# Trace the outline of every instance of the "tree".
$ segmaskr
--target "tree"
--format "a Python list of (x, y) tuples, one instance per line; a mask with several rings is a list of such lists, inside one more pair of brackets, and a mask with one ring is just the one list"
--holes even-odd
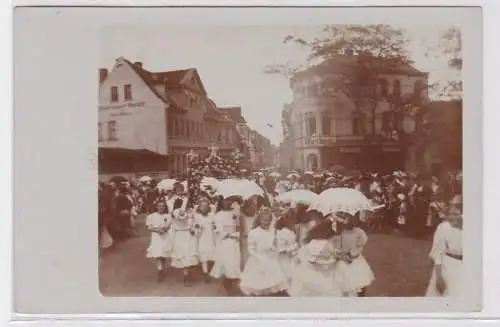
[[(285, 64), (271, 65), (265, 68), (266, 73), (282, 75), (292, 80), (301, 74), (311, 72), (316, 76), (322, 77), (319, 86), (321, 97), (334, 97), (339, 91), (349, 97), (356, 108), (355, 112), (364, 120), (370, 116), (371, 122), (372, 137), (375, 133), (375, 111), (378, 103), (383, 96), (379, 89), (379, 77), (381, 72), (397, 68), (399, 66), (412, 63), (405, 49), (409, 41), (404, 30), (385, 25), (329, 25), (324, 27), (321, 35), (310, 41), (291, 35), (284, 38), (284, 44), (293, 42), (304, 47), (309, 54), (307, 62), (303, 65), (293, 65), (289, 62)], [(394, 106), (395, 110), (410, 110), (415, 108), (415, 99), (402, 99), (396, 95), (391, 95), (388, 99)]]

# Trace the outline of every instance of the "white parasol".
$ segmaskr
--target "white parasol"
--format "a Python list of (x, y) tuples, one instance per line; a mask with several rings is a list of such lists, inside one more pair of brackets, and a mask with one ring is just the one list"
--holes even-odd
[(330, 188), (319, 194), (315, 200), (310, 206), (308, 210), (316, 210), (325, 215), (336, 212), (345, 212), (353, 215), (361, 211), (374, 209), (368, 198), (362, 192), (349, 188)]
[(281, 174), (275, 171), (273, 172), (272, 172), (268, 175), (271, 177), (275, 177), (277, 178), (281, 177)]
[(166, 191), (171, 190), (174, 188), (175, 183), (177, 183), (177, 180), (173, 179), (163, 179), (157, 184), (156, 188), (160, 190)]
[(217, 190), (217, 194), (222, 195), (224, 198), (232, 196), (239, 196), (245, 199), (247, 199), (255, 195), (264, 196), (264, 192), (255, 182), (244, 179), (226, 179), (219, 182)]
[(200, 183), (201, 186), (206, 187), (208, 186), (216, 190), (220, 182), (216, 178), (212, 177), (203, 177)]
[(279, 202), (292, 203), (302, 204), (309, 205), (313, 203), (314, 201), (318, 196), (319, 195), (309, 190), (303, 189), (297, 189), (289, 191), (288, 191), (279, 195), (274, 199)]
[(141, 182), (148, 183), (146, 182), (151, 182), (152, 180), (152, 178), (148, 176), (143, 176), (139, 178), (139, 181)]

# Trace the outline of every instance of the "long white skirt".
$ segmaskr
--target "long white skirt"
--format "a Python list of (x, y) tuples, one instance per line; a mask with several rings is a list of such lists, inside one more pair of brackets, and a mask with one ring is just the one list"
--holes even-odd
[(154, 232), (151, 233), (150, 243), (146, 251), (146, 258), (165, 258), (169, 256), (170, 246), (171, 248), (170, 241), (170, 234), (168, 233), (161, 234)]
[(241, 258), (239, 240), (231, 238), (227, 238), (217, 242), (215, 247), (214, 258), (214, 265), (210, 273), (213, 278), (219, 278), (224, 277), (232, 279), (239, 279), (241, 272)]
[(371, 284), (374, 279), (374, 275), (369, 265), (365, 259), (362, 255), (361, 255), (348, 264), (342, 261), (338, 262), (336, 267), (343, 292), (350, 293), (357, 293), (363, 288)]
[(199, 258), (201, 262), (213, 261), (214, 259), (215, 245), (214, 237), (211, 230), (204, 230), (198, 239), (198, 243), (197, 248)]
[(427, 289), (426, 296), (430, 297), (449, 296), (459, 296), (462, 292), (462, 285), (464, 284), (464, 280), (462, 278), (462, 266), (463, 264), (461, 260), (454, 259), (450, 257), (445, 255), (443, 258), (441, 269), (443, 278), (446, 286), (444, 294), (438, 293), (436, 286), (436, 277), (435, 268), (434, 268), (430, 279), (428, 288)]
[(261, 260), (252, 256), (250, 256), (246, 263), (245, 267), (241, 276), (240, 288), (243, 293), (247, 295), (256, 295), (258, 296), (271, 294), (286, 290), (288, 287), (288, 281), (282, 270), (277, 258), (267, 257)]
[(321, 266), (309, 263), (300, 263), (294, 270), (290, 287), (288, 291), (289, 295), (293, 297), (341, 297), (343, 293), (341, 287), (334, 265), (330, 265), (326, 267)]
[(280, 264), (282, 270), (284, 274), (287, 278), (289, 282), (290, 282), (293, 276), (296, 264), (296, 263), (292, 257), (289, 253), (280, 253), (278, 256), (278, 260)]
[(180, 231), (174, 231), (172, 235), (171, 265), (172, 267), (177, 268), (185, 268), (195, 266), (200, 263), (199, 262), (197, 250), (197, 240), (195, 236), (191, 235), (190, 231), (186, 230), (187, 231), (182, 230)]

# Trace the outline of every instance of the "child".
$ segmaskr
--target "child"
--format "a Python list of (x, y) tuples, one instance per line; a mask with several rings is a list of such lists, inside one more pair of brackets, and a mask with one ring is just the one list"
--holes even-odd
[(174, 204), (174, 207), (180, 206), (173, 210), (172, 219), (171, 235), (172, 239), (171, 262), (172, 267), (182, 269), (184, 285), (189, 287), (191, 284), (190, 268), (198, 265), (199, 263), (197, 249), (197, 242), (196, 233), (193, 228), (194, 226), (194, 218), (192, 214), (179, 207), (183, 204)]
[(259, 212), (255, 221), (254, 228), (249, 232), (248, 239), (248, 247), (249, 257), (246, 263), (241, 277), (240, 288), (243, 293), (247, 295), (260, 296), (287, 296), (286, 291), (288, 287), (287, 279), (282, 270), (278, 260), (278, 253), (276, 241), (276, 233), (274, 229), (271, 225), (272, 221), (272, 216), (269, 208), (263, 207)]
[(208, 275), (209, 269), (208, 267), (209, 263), (213, 263), (214, 257), (215, 242), (214, 213), (210, 205), (209, 198), (203, 197), (199, 200), (195, 215), (195, 227), (198, 226), (197, 230), (199, 231), (196, 236), (198, 237), (197, 248), (198, 257), (201, 263), (203, 272), (205, 275), (205, 282), (210, 283), (210, 276)]
[(337, 277), (335, 266), (338, 254), (338, 249), (334, 248), (333, 237), (336, 233), (334, 224), (328, 219), (324, 219), (322, 222), (315, 226), (309, 231), (305, 241), (305, 245), (298, 251), (297, 258), (298, 262), (293, 274), (290, 287), (288, 293), (294, 297), (301, 297), (306, 296), (310, 297), (331, 296), (342, 296), (342, 289)]
[(157, 211), (148, 215), (146, 219), (146, 226), (151, 233), (151, 237), (149, 247), (148, 246), (146, 257), (156, 259), (158, 274), (158, 281), (161, 282), (164, 278), (164, 272), (168, 255), (169, 241), (169, 234), (167, 233), (171, 224), (171, 219), (170, 215), (166, 213), (166, 203), (162, 200), (160, 200), (156, 203)]
[(294, 266), (293, 259), (299, 247), (296, 234), (294, 230), (295, 223), (293, 215), (291, 212), (288, 212), (278, 220), (276, 224), (277, 236), (278, 260), (279, 260), (281, 268), (290, 283), (293, 272)]
[(221, 210), (215, 214), (214, 218), (215, 232), (216, 237), (215, 242), (214, 261), (214, 265), (210, 273), (210, 276), (217, 279), (221, 278), (225, 289), (229, 296), (236, 295), (235, 283), (239, 279), (241, 272), (240, 262), (241, 258), (239, 238), (239, 221), (236, 216), (231, 207), (232, 203), (231, 199), (222, 199), (219, 206)]
[[(341, 234), (335, 237), (334, 240), (341, 251), (341, 261), (338, 265), (339, 271), (342, 271), (342, 289), (345, 296), (357, 296), (364, 297), (366, 294), (366, 288), (373, 282), (374, 278), (373, 272), (362, 254), (363, 249), (367, 241), (367, 234), (360, 228), (355, 226), (354, 222), (355, 218), (351, 215), (345, 214), (343, 216), (342, 230)], [(339, 216), (344, 213), (338, 213)]]

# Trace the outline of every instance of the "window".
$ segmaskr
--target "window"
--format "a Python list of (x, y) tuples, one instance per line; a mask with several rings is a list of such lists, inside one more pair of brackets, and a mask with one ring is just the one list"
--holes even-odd
[(186, 123), (186, 134), (187, 138), (190, 138), (191, 136), (190, 121), (187, 120)]
[(179, 122), (179, 136), (184, 136), (184, 121), (183, 119), (179, 119), (178, 124)]
[(308, 128), (309, 128), (308, 132), (308, 136), (311, 136), (316, 134), (317, 133), (316, 128), (316, 118), (314, 115), (310, 115), (308, 118)]
[(169, 137), (173, 136), (173, 120), (168, 118), (167, 119), (167, 134)]
[(322, 135), (329, 136), (331, 135), (331, 119), (330, 115), (326, 114), (323, 114), (322, 117)]
[(98, 126), (98, 141), (101, 142), (102, 142), (104, 138), (103, 135), (102, 127), (102, 123), (99, 123)]
[(382, 115), (382, 130), (384, 133), (388, 133), (392, 131), (392, 116), (391, 112), (384, 112)]
[(195, 122), (192, 121), (191, 123), (191, 127), (192, 137), (194, 139), (196, 139), (198, 134), (197, 133), (196, 126)]
[(388, 95), (388, 84), (387, 80), (384, 79), (380, 79), (379, 82), (380, 95), (383, 97), (387, 97)]
[(352, 119), (352, 134), (356, 136), (359, 135), (360, 135), (360, 120), (359, 118), (356, 118)]
[(178, 120), (175, 118), (172, 119), (173, 123), (173, 136), (178, 137), (179, 135), (179, 131)]
[(414, 88), (413, 93), (414, 97), (419, 98), (421, 97), (421, 94), (424, 88), (423, 85), (422, 81), (418, 80), (414, 82)]
[(118, 87), (116, 86), (112, 86), (111, 89), (111, 102), (118, 102)]
[(116, 131), (116, 121), (108, 121), (108, 140), (111, 141), (117, 140)]
[(132, 100), (132, 86), (131, 84), (127, 84), (125, 85), (124, 86), (124, 96), (125, 100)]
[(399, 80), (395, 80), (393, 86), (393, 95), (398, 96), (402, 95), (401, 94), (401, 84)]

